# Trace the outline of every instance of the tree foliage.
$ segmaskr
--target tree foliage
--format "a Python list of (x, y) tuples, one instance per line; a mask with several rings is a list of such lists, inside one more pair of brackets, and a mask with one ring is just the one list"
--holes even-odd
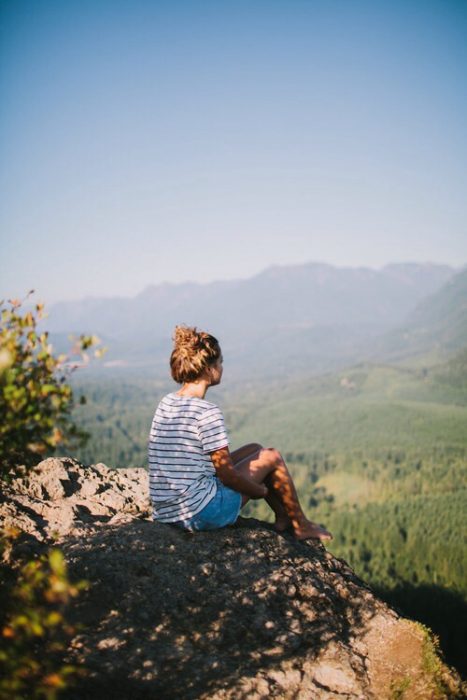
[[(5, 590), (7, 576), (2, 576), (1, 597), (6, 599), (7, 605), (3, 608), (0, 623), (0, 662), (2, 669), (0, 684), (0, 698), (11, 700), (27, 697), (55, 700), (59, 692), (70, 684), (79, 672), (77, 668), (63, 662), (63, 655), (69, 641), (77, 631), (66, 619), (66, 612), (69, 604), (87, 584), (84, 580), (74, 584), (69, 580), (65, 560), (60, 550), (53, 548), (41, 556), (23, 564), (15, 572), (15, 579), (9, 590)], [(1, 549), (10, 548), (19, 532), (2, 533), (0, 544)]]
[[(38, 302), (32, 310), (22, 310), (23, 301), (18, 300), (0, 301), (1, 320), (0, 331), (0, 478), (5, 478), (17, 465), (32, 466), (41, 458), (54, 452), (59, 444), (75, 445), (84, 444), (88, 433), (77, 427), (71, 415), (75, 404), (72, 388), (68, 383), (69, 375), (80, 363), (70, 361), (72, 355), (78, 356), (81, 364), (90, 360), (86, 351), (100, 342), (95, 336), (81, 335), (72, 349), (70, 357), (63, 354), (54, 356), (47, 331), (39, 331), (38, 324), (44, 317), (44, 305)], [(94, 353), (98, 355), (104, 351), (98, 348)]]
[[(95, 336), (81, 335), (68, 355), (54, 355), (47, 331), (38, 330), (45, 315), (43, 304), (38, 303), (31, 309), (23, 309), (24, 300), (0, 301), (0, 479), (7, 479), (15, 473), (19, 466), (30, 467), (62, 445), (74, 447), (84, 444), (89, 435), (73, 421), (72, 412), (76, 403), (69, 381), (71, 373), (79, 366), (89, 362), (88, 350), (100, 342)], [(56, 548), (13, 569), (2, 566), (0, 581), (0, 661), (1, 665), (0, 698), (44, 698), (54, 700), (61, 689), (66, 687), (77, 670), (62, 661), (68, 641), (76, 633), (65, 617), (67, 605), (78, 593), (83, 584), (72, 584), (69, 579), (63, 554)], [(11, 548), (15, 533), (0, 533), (0, 551)], [(98, 349), (93, 353), (98, 356), (104, 351)]]

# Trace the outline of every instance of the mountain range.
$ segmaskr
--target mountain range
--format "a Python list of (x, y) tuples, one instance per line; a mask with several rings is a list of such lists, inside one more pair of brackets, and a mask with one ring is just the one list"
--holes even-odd
[(47, 324), (55, 346), (62, 348), (69, 333), (97, 333), (109, 349), (105, 364), (131, 367), (166, 366), (171, 347), (171, 335), (176, 324), (184, 323), (208, 330), (220, 339), (226, 358), (234, 372), (246, 369), (264, 374), (286, 371), (324, 371), (368, 357), (401, 359), (406, 354), (423, 354), (434, 346), (452, 352), (467, 343), (467, 268), (454, 268), (448, 265), (408, 263), (390, 264), (380, 269), (339, 267), (314, 262), (301, 265), (270, 267), (252, 278), (203, 284), (193, 283), (151, 285), (133, 298), (90, 298), (79, 301), (56, 303), (51, 309)]

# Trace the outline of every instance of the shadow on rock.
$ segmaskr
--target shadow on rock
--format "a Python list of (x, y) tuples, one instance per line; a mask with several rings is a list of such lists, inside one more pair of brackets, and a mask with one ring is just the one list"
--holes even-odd
[[(90, 677), (65, 696), (77, 700), (107, 696), (114, 698), (190, 698), (207, 697), (236, 686), (236, 697), (251, 697), (251, 678), (256, 692), (280, 695), (282, 686), (301, 688), (312, 682), (314, 660), (323, 653), (341, 691), (360, 693), (366, 684), (365, 667), (353, 642), (378, 612), (389, 613), (345, 563), (332, 557), (320, 544), (297, 542), (290, 535), (280, 536), (266, 525), (240, 518), (236, 527), (191, 535), (172, 526), (143, 521), (95, 530), (83, 538), (69, 538), (64, 546), (72, 576), (90, 580), (93, 585), (74, 610), (75, 622), (84, 623), (88, 628), (74, 641), (72, 658), (89, 669)], [(326, 685), (326, 679), (317, 677), (313, 682)]]
[(426, 633), (416, 624), (402, 618), (380, 601), (343, 561), (335, 558), (318, 543), (297, 541), (290, 535), (279, 535), (267, 524), (240, 518), (235, 527), (191, 535), (172, 526), (151, 522), (147, 474), (144, 469), (113, 470), (102, 464), (84, 466), (72, 458), (50, 458), (18, 476), (0, 493), (0, 528), (20, 530), (12, 548), (2, 556), (12, 578), (20, 560), (34, 557), (54, 543), (65, 552), (71, 580), (87, 579), (91, 587), (74, 600), (66, 620), (83, 626), (68, 650), (68, 661), (87, 671), (74, 689), (61, 693), (65, 700), (92, 700), (103, 697), (118, 700), (252, 700), (277, 697), (282, 700), (385, 699), (397, 697), (424, 698), (453, 697), (460, 685), (456, 676), (440, 662), (432, 648), (433, 670), (426, 672)]

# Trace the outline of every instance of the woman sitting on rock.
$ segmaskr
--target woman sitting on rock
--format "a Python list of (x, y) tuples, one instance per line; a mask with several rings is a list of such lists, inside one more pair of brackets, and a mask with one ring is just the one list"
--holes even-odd
[(219, 384), (222, 376), (222, 354), (218, 341), (212, 335), (184, 326), (176, 326), (173, 351), (170, 359), (171, 373), (174, 380), (182, 386), (178, 391), (166, 395), (158, 406), (153, 419), (149, 441), (149, 480), (154, 519), (159, 522), (172, 523), (190, 531), (216, 529), (235, 523), (242, 507), (251, 499), (265, 498), (275, 514), (275, 528), (280, 532), (292, 527), (296, 539), (332, 539), (329, 532), (306, 518), (298, 499), (292, 478), (278, 450), (251, 443), (231, 452), (221, 410), (214, 404), (204, 399), (208, 388)]

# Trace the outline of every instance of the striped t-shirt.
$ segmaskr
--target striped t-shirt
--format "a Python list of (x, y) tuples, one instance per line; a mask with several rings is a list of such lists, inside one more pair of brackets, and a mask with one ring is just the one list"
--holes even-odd
[(175, 393), (170, 393), (163, 398), (157, 408), (152, 423), (149, 440), (149, 485), (154, 519), (163, 522), (174, 522), (194, 516), (206, 506), (215, 495), (217, 490), (217, 479), (209, 453), (229, 445), (222, 413), (216, 405), (203, 399), (181, 396)]

